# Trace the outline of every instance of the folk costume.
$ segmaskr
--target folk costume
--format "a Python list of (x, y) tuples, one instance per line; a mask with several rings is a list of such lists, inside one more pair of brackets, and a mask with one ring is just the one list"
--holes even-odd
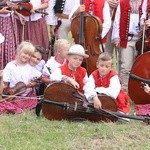
[[(103, 25), (102, 32), (101, 36), (104, 43), (105, 41), (106, 43), (106, 36), (111, 26), (110, 8), (108, 3), (106, 3), (108, 2), (104, 0), (98, 1), (100, 0), (85, 0), (84, 5), (85, 3), (85, 12), (89, 12), (89, 13), (98, 17), (102, 22), (102, 27)], [(75, 5), (73, 9), (72, 10), (72, 11), (69, 16), (69, 18), (72, 18), (72, 16), (76, 10), (77, 10), (80, 5), (80, 0), (78, 0)]]
[[(32, 14), (29, 16), (25, 16), (25, 25), (22, 25), (18, 19), (17, 18), (17, 23), (19, 34), (19, 41), (30, 41), (35, 45), (39, 45), (43, 47), (46, 51), (45, 53), (48, 52), (49, 46), (49, 40), (47, 27), (46, 23), (45, 16), (40, 13), (34, 13), (36, 14)], [(30, 2), (33, 6), (33, 8), (37, 8), (41, 6), (42, 4), (47, 3), (48, 3), (49, 0), (30, 0)], [(47, 60), (46, 56), (44, 56), (44, 60)]]
[(121, 86), (120, 81), (118, 76), (115, 71), (111, 71), (105, 76), (103, 78), (97, 68), (89, 77), (89, 83), (87, 87), (84, 88), (86, 88), (85, 93), (84, 93), (86, 97), (89, 101), (90, 103), (90, 99), (91, 95), (96, 96), (94, 95), (101, 94), (106, 94), (106, 95), (111, 97), (115, 99), (117, 106), (118, 111), (123, 113), (128, 114), (130, 110), (129, 98), (127, 94), (121, 89)]
[[(35, 77), (38, 78), (41, 76), (41, 72), (40, 72), (35, 68), (31, 66), (28, 64), (26, 64), (22, 66), (17, 66), (14, 61), (12, 61), (7, 64), (3, 71), (3, 81), (7, 83), (9, 83), (9, 87), (11, 88), (15, 87), (16, 84), (20, 82), (22, 82), (26, 84), (27, 85), (30, 81), (34, 80)], [(0, 103), (0, 113), (10, 113), (15, 114), (23, 112), (23, 110), (27, 109), (31, 109), (35, 108), (37, 104), (37, 100), (35, 90), (34, 88), (27, 88), (23, 93), (19, 95), (20, 96), (15, 98), (11, 101), (5, 101)]]
[(112, 41), (113, 43), (120, 42), (120, 47), (118, 56), (119, 68), (119, 75), (122, 81), (122, 84), (123, 88), (126, 92), (128, 91), (127, 86), (128, 88), (128, 84), (129, 72), (133, 64), (133, 62), (137, 54), (136, 48), (135, 46), (136, 42), (140, 39), (140, 27), (139, 25), (142, 14), (146, 14), (143, 12), (142, 13), (142, 8), (143, 0), (135, 0), (137, 1), (129, 0), (120, 0), (120, 2), (117, 8), (117, 9), (113, 26), (112, 37)]
[[(58, 20), (62, 21), (61, 22), (61, 25), (59, 27), (57, 33), (57, 37), (55, 38), (60, 39), (68, 39), (68, 34), (70, 30), (71, 20), (70, 22), (69, 18), (59, 17), (56, 16), (56, 13), (62, 13), (69, 16), (70, 12), (71, 12), (73, 7), (74, 7), (75, 3), (78, 0), (50, 0), (49, 3), (49, 8), (48, 6), (47, 11), (49, 15), (46, 16), (46, 19), (47, 25), (54, 26), (56, 26), (58, 24)], [(59, 2), (59, 5), (56, 6), (56, 3)]]
[(49, 60), (48, 60), (44, 66), (43, 70), (42, 71), (42, 76), (46, 77), (50, 77), (51, 72), (52, 73), (58, 68), (62, 65), (65, 64), (66, 60), (65, 59), (63, 63), (59, 63), (56, 59), (56, 56), (51, 56)]
[(1, 44), (0, 59), (0, 69), (4, 69), (4, 68), (8, 62), (9, 62), (14, 59), (13, 58), (16, 53), (16, 48), (19, 42), (18, 35), (17, 26), (16, 21), (14, 17), (14, 13), (12, 10), (10, 13), (6, 14), (0, 14), (0, 33), (5, 37), (5, 41)]
[(79, 91), (83, 93), (84, 86), (85, 86), (88, 80), (88, 78), (87, 74), (86, 69), (80, 66), (81, 67), (79, 67), (74, 71), (68, 68), (68, 62), (67, 62), (59, 68), (57, 68), (55, 72), (51, 74), (50, 79), (52, 81), (62, 81), (65, 76), (71, 77), (71, 78), (75, 79), (77, 83), (78, 83), (80, 88), (79, 87)]

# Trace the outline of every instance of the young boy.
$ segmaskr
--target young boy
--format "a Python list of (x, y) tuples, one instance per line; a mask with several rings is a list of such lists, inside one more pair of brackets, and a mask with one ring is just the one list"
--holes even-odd
[[(84, 58), (88, 58), (89, 57), (85, 52), (84, 48), (80, 45), (78, 44), (74, 44), (76, 45), (71, 46), (68, 53), (67, 54), (67, 60), (65, 64), (58, 68), (57, 68), (55, 72), (50, 75), (50, 80), (53, 81), (65, 81), (66, 83), (70, 83), (72, 85), (82, 93), (84, 93), (84, 89), (86, 85), (88, 82), (88, 76), (85, 68), (81, 67), (81, 65), (83, 61)], [(93, 101), (94, 99), (98, 99), (98, 98), (96, 95), (92, 97)], [(98, 107), (101, 108), (101, 106)]]
[(66, 58), (68, 50), (69, 50), (70, 46), (69, 42), (65, 39), (59, 39), (55, 41), (54, 48), (55, 52), (55, 56), (51, 56), (49, 60), (48, 60), (44, 66), (43, 70), (42, 71), (42, 81), (45, 83), (49, 83), (50, 81), (49, 76), (50, 78), (50, 74), (54, 72), (55, 70), (66, 62)]
[(118, 112), (125, 113), (123, 114), (128, 114), (130, 110), (129, 99), (128, 95), (121, 89), (121, 86), (119, 78), (115, 71), (114, 72), (112, 68), (113, 60), (112, 55), (107, 52), (103, 52), (105, 53), (101, 53), (97, 61), (97, 70), (94, 71), (89, 77), (89, 81), (86, 87), (85, 88), (85, 93), (84, 93), (88, 101), (94, 103), (94, 107), (98, 108), (102, 105), (100, 101), (97, 99), (93, 101), (91, 101), (91, 95), (95, 96), (98, 94), (105, 94), (115, 99), (116, 101)]

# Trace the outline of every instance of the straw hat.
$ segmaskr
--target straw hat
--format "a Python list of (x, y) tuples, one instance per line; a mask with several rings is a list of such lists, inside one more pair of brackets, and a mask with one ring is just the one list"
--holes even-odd
[(5, 39), (3, 35), (0, 33), (0, 44), (3, 43)]
[(71, 55), (79, 55), (85, 57), (83, 58), (87, 58), (90, 56), (86, 54), (85, 55), (85, 51), (83, 47), (84, 46), (82, 46), (78, 44), (75, 44), (71, 46), (68, 53), (66, 54)]

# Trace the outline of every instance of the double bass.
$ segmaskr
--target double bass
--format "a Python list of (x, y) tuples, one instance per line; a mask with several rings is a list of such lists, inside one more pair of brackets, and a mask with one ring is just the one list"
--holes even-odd
[[(90, 55), (88, 56), (90, 57), (86, 59), (86, 67), (88, 74), (92, 73), (96, 68), (96, 62), (100, 53), (102, 52), (100, 49), (99, 45), (100, 43), (102, 28), (102, 24), (101, 20), (97, 17), (90, 14), (89, 13), (81, 12), (81, 13), (72, 19), (71, 26), (71, 32), (74, 39), (74, 42), (77, 44), (81, 44), (84, 48), (86, 50), (86, 54)], [(85, 2), (82, 0), (81, 4), (83, 4)]]

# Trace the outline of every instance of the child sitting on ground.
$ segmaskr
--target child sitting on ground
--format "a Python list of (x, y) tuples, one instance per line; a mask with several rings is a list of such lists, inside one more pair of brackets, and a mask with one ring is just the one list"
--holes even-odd
[[(28, 109), (34, 109), (37, 104), (37, 100), (34, 87), (36, 86), (36, 81), (35, 83), (34, 78), (38, 78), (41, 76), (41, 72), (40, 72), (34, 67), (29, 64), (29, 61), (31, 57), (35, 51), (35, 47), (32, 43), (23, 41), (17, 48), (17, 53), (15, 59), (7, 64), (3, 71), (3, 72), (4, 92), (14, 96), (12, 100), (10, 101), (9, 101), (8, 97), (6, 101), (0, 103), (0, 113), (11, 113), (15, 114), (23, 112), (23, 110)], [(20, 85), (18, 85), (18, 83), (23, 83)]]
[(50, 78), (50, 74), (54, 72), (55, 70), (56, 69), (62, 65), (66, 62), (66, 56), (68, 51), (70, 47), (70, 45), (68, 41), (64, 39), (58, 39), (57, 41), (56, 39), (54, 46), (55, 56), (51, 56), (49, 60), (48, 60), (44, 66), (43, 70), (42, 71), (42, 80), (43, 82), (48, 84), (50, 81), (49, 76)]
[[(89, 77), (89, 81), (86, 87), (85, 88), (85, 93), (84, 93), (89, 102), (90, 102), (94, 103), (94, 107), (98, 109), (100, 108), (102, 104), (101, 104), (100, 100), (96, 99), (97, 100), (92, 101), (92, 97), (98, 94), (104, 94), (109, 96), (115, 99), (116, 101), (118, 112), (126, 114), (128, 114), (130, 110), (129, 98), (127, 94), (122, 90), (119, 78), (115, 71), (114, 72), (112, 67), (113, 63), (113, 60), (112, 55), (107, 52), (102, 52), (104, 53), (101, 53), (97, 61), (97, 70), (94, 71)], [(92, 93), (93, 91), (93, 95)]]

